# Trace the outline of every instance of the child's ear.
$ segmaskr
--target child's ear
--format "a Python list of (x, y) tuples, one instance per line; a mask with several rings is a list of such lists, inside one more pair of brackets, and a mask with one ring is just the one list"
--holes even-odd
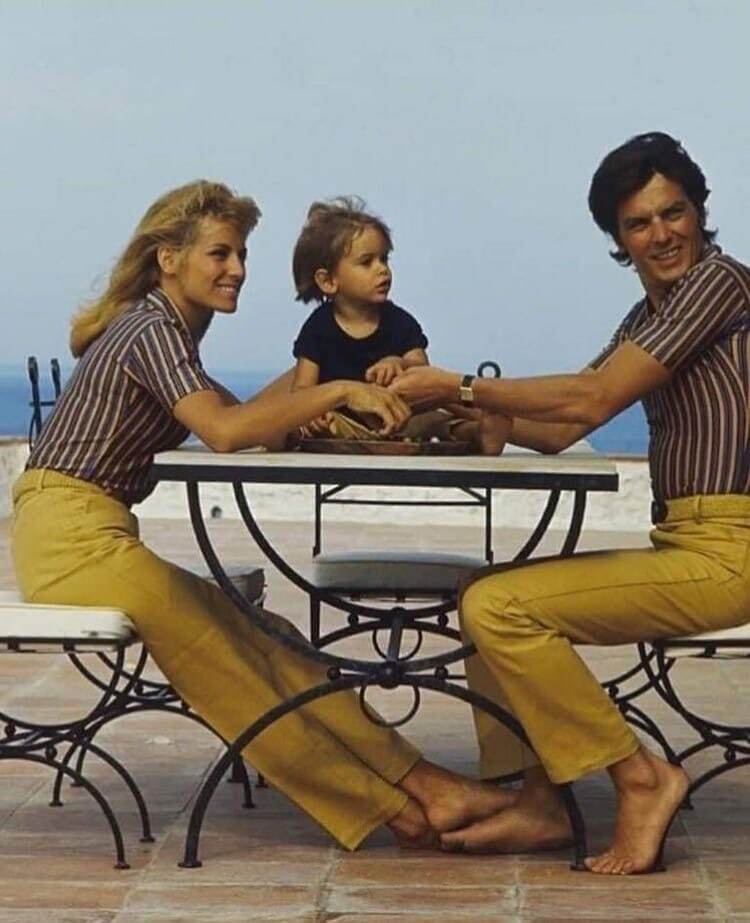
[(329, 271), (324, 268), (320, 268), (315, 271), (313, 279), (322, 293), (329, 297), (334, 296), (338, 290), (338, 284)]

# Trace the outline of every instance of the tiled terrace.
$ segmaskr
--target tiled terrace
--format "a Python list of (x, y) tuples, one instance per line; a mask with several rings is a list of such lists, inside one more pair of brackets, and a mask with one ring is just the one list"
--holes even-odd
[[(271, 788), (257, 791), (257, 810), (243, 811), (236, 786), (223, 784), (209, 812), (201, 844), (202, 869), (178, 869), (189, 804), (218, 749), (211, 736), (188, 721), (150, 715), (120, 721), (107, 734), (106, 745), (135, 772), (153, 815), (156, 843), (140, 845), (134, 807), (107, 771), (91, 765), (91, 775), (112, 801), (123, 824), (131, 870), (114, 871), (110, 833), (86, 793), (66, 787), (64, 808), (48, 808), (51, 773), (25, 763), (0, 763), (0, 923), (237, 923), (248, 920), (360, 923), (431, 920), (482, 923), (640, 920), (645, 921), (750, 921), (750, 771), (740, 770), (715, 781), (697, 797), (694, 811), (682, 812), (669, 842), (667, 874), (613, 880), (569, 872), (566, 853), (516, 857), (447, 856), (432, 852), (399, 852), (385, 832), (376, 834), (357, 854), (343, 853), (325, 834)], [(38, 715), (74, 713), (89, 691), (61, 657), (2, 656), (0, 704), (22, 701)], [(472, 771), (475, 755), (471, 719), (466, 706), (446, 698), (431, 697), (406, 732), (434, 760), (462, 771)], [(713, 713), (729, 717), (747, 714), (748, 672), (741, 663), (710, 664), (693, 662), (680, 666), (681, 686)], [(576, 786), (593, 849), (604, 845), (613, 802), (605, 779), (597, 776)], [(164, 555), (181, 562), (198, 555), (187, 522), (146, 520), (143, 536)], [(306, 610), (300, 596), (272, 571), (268, 602), (304, 626)], [(229, 564), (251, 553), (236, 522), (219, 521), (214, 526), (218, 544)], [(271, 531), (298, 561), (309, 559), (309, 528), (285, 522)], [(658, 701), (647, 704), (676, 744), (686, 743), (692, 736)], [(601, 677), (617, 674), (633, 657), (619, 649), (592, 656)], [(12, 587), (7, 521), (0, 523), (0, 588)], [(361, 527), (337, 525), (328, 530), (333, 542), (346, 548), (364, 540)], [(459, 528), (450, 528), (436, 538), (446, 547), (471, 548), (477, 537)], [(375, 544), (377, 530), (394, 545), (413, 543), (412, 537), (396, 528), (367, 528), (366, 542)], [(394, 692), (377, 703), (387, 712), (396, 715), (407, 693)], [(597, 544), (640, 543), (641, 537), (597, 534)], [(498, 536), (498, 545), (518, 546), (519, 535)]]

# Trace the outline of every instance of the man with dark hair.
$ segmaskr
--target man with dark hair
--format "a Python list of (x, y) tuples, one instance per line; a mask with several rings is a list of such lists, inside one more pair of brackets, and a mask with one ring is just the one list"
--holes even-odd
[(618, 813), (610, 848), (586, 864), (597, 874), (626, 874), (651, 871), (660, 865), (663, 840), (688, 787), (687, 775), (643, 747), (573, 648), (574, 644), (619, 644), (739, 626), (750, 618), (750, 409), (750, 269), (720, 251), (706, 227), (707, 188), (703, 174), (678, 141), (661, 132), (636, 136), (604, 158), (591, 183), (589, 203), (597, 224), (613, 238), (617, 262), (634, 265), (646, 294), (625, 317), (607, 348), (581, 373), (524, 379), (476, 379), (434, 368), (410, 369), (390, 386), (411, 403), (453, 401), (459, 394), (476, 405), (514, 418), (510, 442), (546, 453), (561, 451), (634, 402), (642, 399), (649, 422), (654, 528), (649, 549), (599, 552), (479, 574), (462, 595), (461, 613), (464, 632), (479, 651), (466, 665), (471, 686), (514, 711), (523, 725), (536, 752), (521, 747), (506, 730), (476, 716), (484, 775), (491, 777), (524, 770), (524, 785), (515, 804), (493, 817), (441, 837), (446, 848), (507, 852), (557, 847), (570, 839), (570, 831), (554, 785), (606, 768), (618, 794)]

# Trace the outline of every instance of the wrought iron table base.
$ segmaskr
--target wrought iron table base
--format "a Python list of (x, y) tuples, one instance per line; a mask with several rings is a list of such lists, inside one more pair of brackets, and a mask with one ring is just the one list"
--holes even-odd
[[(252, 623), (278, 642), (328, 667), (328, 681), (299, 693), (260, 716), (231, 744), (217, 762), (201, 788), (190, 818), (181, 868), (199, 868), (198, 845), (205, 814), (222, 776), (247, 745), (277, 720), (308, 703), (339, 691), (360, 688), (360, 699), (371, 685), (390, 689), (409, 685), (415, 692), (414, 704), (405, 717), (388, 725), (396, 727), (407, 722), (417, 712), (420, 702), (419, 689), (430, 689), (462, 700), (492, 715), (529, 747), (529, 741), (522, 727), (513, 715), (479, 694), (450, 681), (448, 666), (476, 653), (473, 645), (463, 645), (449, 652), (415, 660), (414, 656), (421, 640), (406, 656), (400, 654), (405, 627), (414, 627), (413, 614), (397, 606), (385, 612), (375, 607), (354, 605), (331, 594), (321, 594), (326, 601), (352, 614), (364, 613), (379, 620), (377, 628), (388, 632), (387, 650), (378, 649), (383, 662), (378, 663), (333, 655), (297, 637), (288, 635), (268, 622), (262, 610), (249, 604), (237, 591), (225, 573), (210, 540), (202, 514), (197, 481), (187, 481), (187, 489), (191, 521), (202, 553), (216, 581), (239, 609), (245, 612)], [(259, 546), (289, 579), (308, 593), (311, 584), (286, 563), (267, 540), (254, 519), (240, 483), (234, 482), (234, 491), (243, 520)], [(574, 869), (583, 870), (586, 853), (585, 826), (570, 784), (558, 787), (570, 821), (574, 842)], [(580, 531), (585, 505), (585, 491), (577, 491), (571, 525), (564, 551), (571, 554)], [(427, 606), (416, 610), (419, 616), (442, 616), (456, 603), (449, 602), (436, 606)], [(432, 625), (432, 631), (455, 640), (456, 633)], [(358, 633), (362, 627), (355, 623), (350, 633)], [(425, 626), (415, 628), (420, 634)], [(363, 714), (373, 720), (364, 708)]]

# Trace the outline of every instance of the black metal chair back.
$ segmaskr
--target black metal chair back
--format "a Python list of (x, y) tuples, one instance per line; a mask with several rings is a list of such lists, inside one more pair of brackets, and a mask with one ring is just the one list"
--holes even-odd
[(50, 377), (52, 382), (54, 397), (50, 399), (42, 399), (41, 395), (39, 369), (37, 360), (35, 356), (29, 356), (27, 360), (27, 370), (30, 382), (31, 398), (29, 405), (31, 409), (31, 415), (28, 433), (28, 441), (29, 449), (32, 448), (41, 431), (45, 417), (45, 408), (53, 407), (61, 393), (62, 388), (60, 366), (57, 358), (51, 358), (50, 363)]

